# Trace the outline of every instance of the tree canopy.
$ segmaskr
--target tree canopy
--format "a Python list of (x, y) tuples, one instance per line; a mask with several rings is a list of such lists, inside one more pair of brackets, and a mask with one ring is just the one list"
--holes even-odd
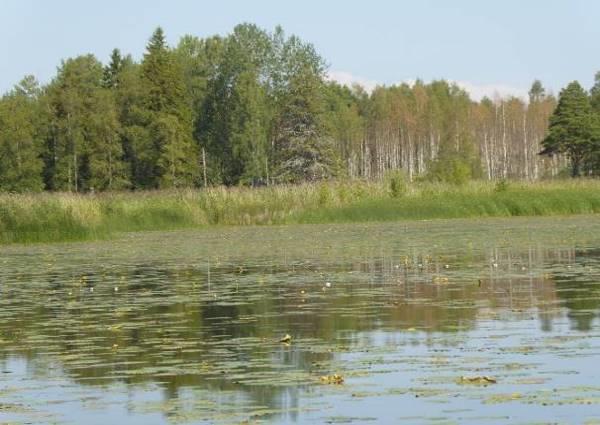
[(600, 164), (597, 117), (600, 112), (600, 73), (589, 94), (575, 82), (562, 91), (558, 103), (537, 79), (533, 83), (527, 100), (513, 97), (473, 100), (461, 87), (443, 80), (380, 86), (369, 92), (358, 85), (347, 87), (329, 79), (326, 62), (312, 45), (278, 27), (270, 32), (248, 22), (235, 27), (229, 35), (201, 38), (185, 34), (175, 46), (169, 46), (164, 32), (160, 27), (151, 34), (140, 62), (115, 47), (105, 65), (91, 54), (66, 59), (61, 63), (53, 80), (42, 87), (29, 75), (0, 99), (0, 191), (75, 191), (201, 187), (205, 185), (236, 185), (291, 184), (335, 178), (379, 179), (398, 169), (408, 178), (463, 182), (471, 178), (500, 179), (515, 178), (528, 180), (556, 176), (568, 165), (573, 175), (599, 174)]
[(593, 111), (589, 95), (576, 80), (561, 91), (556, 109), (550, 119), (548, 133), (542, 143), (543, 147), (543, 154), (565, 153), (571, 160), (572, 176), (577, 177), (583, 172), (590, 174), (594, 173), (594, 160), (600, 146), (600, 119), (597, 113)]

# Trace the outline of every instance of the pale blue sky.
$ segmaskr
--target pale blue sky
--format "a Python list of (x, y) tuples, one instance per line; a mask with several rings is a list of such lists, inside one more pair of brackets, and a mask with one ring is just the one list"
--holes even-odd
[(269, 29), (280, 23), (285, 30), (313, 43), (328, 62), (333, 75), (342, 80), (357, 79), (367, 82), (391, 83), (419, 78), (426, 80), (442, 78), (463, 82), (475, 92), (496, 89), (524, 93), (534, 78), (540, 78), (546, 86), (556, 91), (572, 80), (579, 79), (587, 88), (592, 84), (594, 73), (600, 69), (600, 0), (420, 0), (404, 1), (382, 0), (356, 1), (296, 0), (212, 1), (174, 0), (170, 1), (148, 0), (0, 0), (0, 92), (6, 91), (24, 75), (31, 73), (46, 83), (53, 75), (61, 59), (84, 53), (92, 53), (105, 62), (114, 46), (140, 59), (148, 38), (155, 27), (161, 24), (171, 44), (185, 34), (204, 36), (229, 33), (236, 23), (252, 22)]

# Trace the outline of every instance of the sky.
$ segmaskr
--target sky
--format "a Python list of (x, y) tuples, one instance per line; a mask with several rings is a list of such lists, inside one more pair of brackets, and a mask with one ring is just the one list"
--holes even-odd
[(173, 0), (169, 1), (149, 0), (0, 0), (0, 93), (6, 92), (25, 75), (33, 74), (43, 83), (50, 81), (62, 59), (92, 52), (106, 64), (112, 49), (116, 47), (138, 59), (142, 57), (148, 38), (157, 26), (163, 26), (170, 44), (174, 45), (182, 35), (190, 34), (202, 37), (229, 33), (237, 23), (250, 22), (269, 30), (280, 24), (288, 34), (294, 34), (313, 44), (329, 65), (329, 77), (344, 83), (358, 82), (370, 89), (376, 85), (444, 78), (458, 83), (476, 98), (493, 94), (525, 96), (533, 80), (540, 79), (546, 88), (556, 93), (570, 81), (578, 80), (586, 87), (591, 87), (595, 73), (600, 70), (600, 1), (586, 0), (342, 0)]

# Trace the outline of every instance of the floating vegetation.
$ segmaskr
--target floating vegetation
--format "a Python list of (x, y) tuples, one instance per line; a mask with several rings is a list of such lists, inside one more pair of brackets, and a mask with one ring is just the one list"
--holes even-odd
[(521, 400), (523, 397), (521, 393), (512, 393), (508, 394), (495, 394), (491, 396), (485, 400), (485, 403), (490, 404), (495, 404), (504, 403), (517, 400)]
[(444, 285), (449, 283), (449, 281), (448, 277), (442, 276), (434, 276), (432, 280), (433, 283), (435, 284)]
[[(110, 409), (117, 422), (213, 423), (218, 424), (267, 422), (330, 423), (396, 422), (403, 416), (409, 423), (444, 422), (459, 423), (491, 421), (525, 423), (556, 421), (585, 423), (600, 402), (595, 362), (600, 336), (600, 218), (580, 218), (427, 222), (422, 223), (249, 228), (223, 228), (209, 231), (132, 234), (113, 242), (1, 248), (0, 265), (0, 423), (88, 423), (100, 411)], [(523, 406), (510, 411), (510, 418), (497, 415), (503, 403)], [(561, 406), (593, 406), (565, 412)]]
[(326, 384), (334, 384), (339, 385), (344, 383), (344, 377), (338, 374), (332, 374), (334, 375), (329, 375), (321, 376), (320, 378), (320, 382)]
[(288, 334), (286, 334), (278, 341), (285, 344), (287, 344), (291, 343), (292, 339), (292, 337)]
[(498, 381), (494, 378), (489, 376), (462, 376), (458, 379), (458, 383), (463, 384), (488, 385), (491, 384), (496, 384), (497, 382)]

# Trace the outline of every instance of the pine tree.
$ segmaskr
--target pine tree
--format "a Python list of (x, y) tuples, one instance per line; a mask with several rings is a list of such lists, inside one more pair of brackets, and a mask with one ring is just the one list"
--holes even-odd
[(529, 95), (529, 102), (531, 103), (540, 102), (545, 96), (545, 90), (540, 80), (535, 80), (532, 84), (532, 85), (528, 93)]
[(580, 176), (582, 169), (587, 167), (594, 153), (598, 148), (598, 117), (593, 111), (588, 95), (578, 82), (574, 81), (561, 91), (557, 107), (550, 119), (548, 134), (542, 142), (543, 150), (541, 154), (549, 154), (566, 153), (571, 161), (572, 177)]

